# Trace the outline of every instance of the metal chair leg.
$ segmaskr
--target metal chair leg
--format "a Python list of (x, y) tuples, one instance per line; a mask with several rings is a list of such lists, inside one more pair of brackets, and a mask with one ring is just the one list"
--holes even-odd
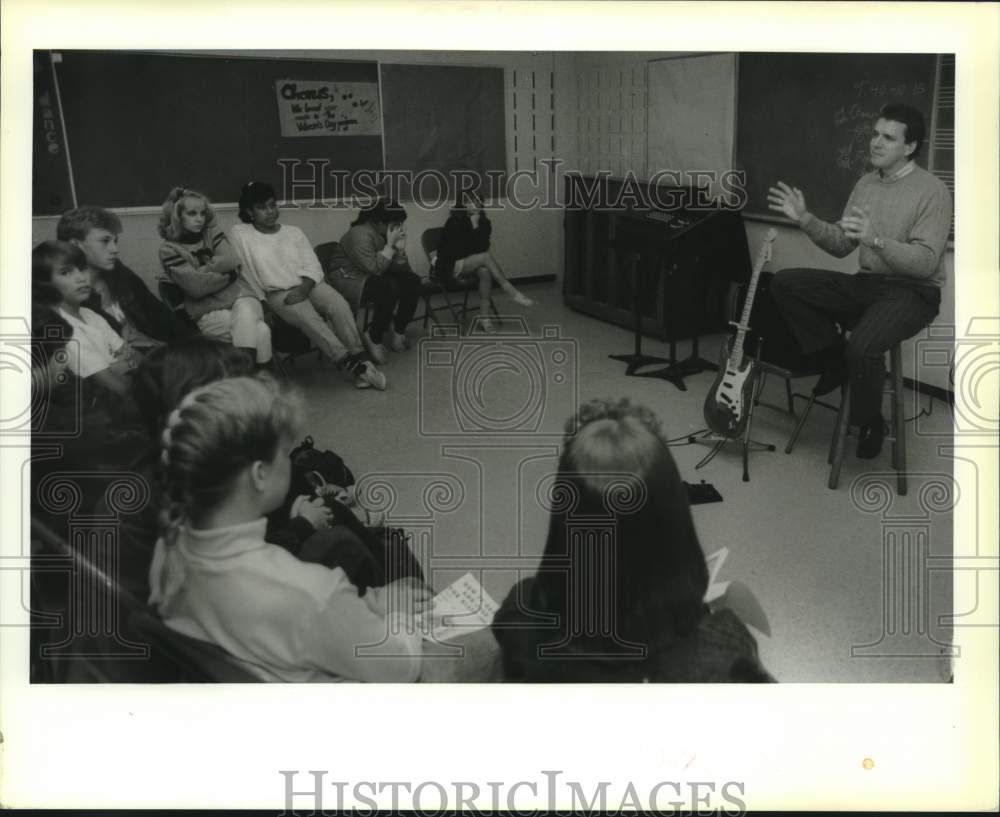
[(901, 345), (897, 344), (890, 350), (890, 362), (892, 385), (892, 429), (893, 437), (892, 450), (893, 466), (897, 473), (897, 488), (900, 495), (905, 496), (907, 492), (907, 485), (905, 439), (905, 428), (901, 352)]
[(831, 465), (831, 469), (828, 482), (828, 488), (837, 489), (846, 445), (846, 439), (848, 435), (850, 415), (850, 385), (849, 381), (842, 387), (842, 399), (834, 434), (828, 459)]
[[(794, 430), (785, 448), (785, 453), (790, 454), (808, 418), (810, 412), (816, 400), (816, 395), (812, 392), (797, 422)], [(786, 380), (786, 384), (790, 381)]]
[(272, 355), (272, 367), (277, 377), (283, 380), (288, 379), (288, 370), (282, 358), (282, 353), (273, 350)]

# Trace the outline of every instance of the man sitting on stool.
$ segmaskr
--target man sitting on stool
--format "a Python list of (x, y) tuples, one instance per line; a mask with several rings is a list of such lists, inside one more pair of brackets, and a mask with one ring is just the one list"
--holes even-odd
[[(923, 114), (908, 105), (889, 104), (880, 111), (870, 143), (870, 161), (875, 169), (859, 178), (847, 202), (842, 219), (834, 224), (824, 222), (809, 212), (802, 192), (780, 181), (769, 190), (769, 207), (795, 221), (817, 246), (836, 257), (845, 257), (860, 245), (859, 272), (855, 275), (819, 269), (786, 269), (776, 274), (771, 285), (772, 296), (805, 354), (813, 356), (822, 373), (813, 391), (817, 396), (831, 392), (850, 376), (852, 386), (850, 422), (861, 427), (856, 456), (868, 459), (878, 455), (886, 431), (881, 409), (885, 351), (927, 326), (938, 313), (945, 276), (944, 251), (950, 227), (952, 204), (946, 184), (914, 162), (925, 137)], [(836, 326), (838, 322), (853, 327), (845, 344)]]

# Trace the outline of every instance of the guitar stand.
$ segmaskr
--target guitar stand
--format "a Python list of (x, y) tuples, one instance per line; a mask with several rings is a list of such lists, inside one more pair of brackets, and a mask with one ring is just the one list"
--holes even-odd
[[(742, 456), (743, 468), (742, 481), (746, 482), (750, 481), (748, 464), (750, 451), (776, 451), (775, 445), (754, 440), (750, 437), (754, 407), (758, 400), (762, 383), (759, 376), (760, 350), (760, 343), (758, 347), (753, 374), (751, 375), (754, 379), (752, 392), (748, 410), (747, 421), (742, 440)], [(738, 439), (716, 434), (709, 429), (704, 429), (687, 437), (688, 443), (708, 444), (712, 445), (712, 449), (694, 466), (697, 471), (711, 461), (727, 443)]]

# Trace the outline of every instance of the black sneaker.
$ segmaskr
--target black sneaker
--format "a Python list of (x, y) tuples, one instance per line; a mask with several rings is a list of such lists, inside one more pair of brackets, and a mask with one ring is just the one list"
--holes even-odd
[(856, 454), (859, 459), (873, 459), (880, 454), (886, 430), (883, 418), (879, 416), (870, 422), (861, 426), (858, 439)]

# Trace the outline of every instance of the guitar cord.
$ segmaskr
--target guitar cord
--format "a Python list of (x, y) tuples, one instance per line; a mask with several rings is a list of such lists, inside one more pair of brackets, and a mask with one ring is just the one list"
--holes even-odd
[(920, 407), (919, 412), (909, 418), (904, 418), (904, 422), (907, 423), (917, 420), (923, 417), (930, 417), (933, 413), (934, 398), (927, 394), (927, 407)]
[(693, 444), (691, 438), (697, 436), (697, 434), (702, 432), (697, 432), (693, 434), (691, 433), (686, 434), (670, 439), (664, 441), (664, 444), (668, 447), (678, 447), (684, 445), (689, 445)]
[[(932, 417), (935, 400), (933, 396), (928, 393), (926, 407), (921, 407), (917, 414), (909, 418), (905, 418), (904, 422), (912, 422), (923, 417)], [(954, 379), (955, 375), (953, 361), (949, 366), (949, 375), (948, 379), (949, 383), (952, 387), (952, 395), (954, 392)], [(951, 401), (945, 401), (953, 417), (954, 414), (954, 408)]]

